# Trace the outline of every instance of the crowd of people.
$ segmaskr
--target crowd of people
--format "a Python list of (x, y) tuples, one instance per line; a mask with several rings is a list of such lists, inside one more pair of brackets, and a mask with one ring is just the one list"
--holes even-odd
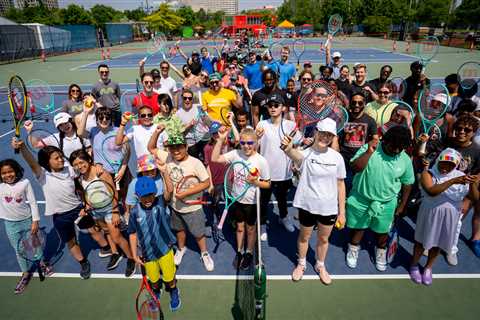
[[(463, 219), (473, 211), (471, 249), (480, 258), (480, 204), (479, 200), (480, 142), (479, 122), (480, 106), (476, 83), (467, 89), (462, 87), (456, 74), (446, 75), (444, 82), (450, 95), (443, 100), (448, 106), (448, 111), (436, 124), (443, 134), (431, 138), (420, 129), (417, 109), (419, 93), (431, 84), (420, 61), (411, 63), (403, 101), (416, 111), (413, 120), (391, 101), (393, 66), (383, 66), (378, 77), (368, 81), (367, 66), (361, 63), (350, 66), (343, 63), (341, 51), (331, 52), (331, 42), (326, 49), (326, 62), (316, 73), (311, 62), (304, 62), (302, 71), (290, 62), (290, 47), (282, 47), (280, 60), (254, 51), (248, 54), (248, 63), (241, 65), (235, 55), (235, 46), (222, 48), (217, 57), (205, 48), (188, 56), (179, 48), (186, 61), (180, 71), (167, 61), (160, 61), (159, 68), (145, 71), (145, 59), (139, 62), (140, 81), (143, 89), (133, 100), (134, 114), (122, 113), (120, 85), (112, 80), (109, 65), (98, 65), (99, 79), (86, 95), (78, 84), (71, 84), (62, 111), (54, 115), (55, 139), (45, 141), (36, 158), (21, 139), (12, 138), (11, 146), (19, 151), (43, 191), (45, 202), (44, 216), (52, 218), (54, 227), (80, 267), (82, 279), (90, 278), (90, 266), (77, 241), (75, 223), (78, 217), (89, 214), (82, 194), (89, 182), (100, 179), (110, 184), (120, 183), (120, 190), (108, 210), (93, 213), (97, 225), (87, 230), (98, 244), (100, 257), (110, 257), (107, 269), (114, 270), (124, 256), (127, 260), (125, 276), (132, 276), (138, 263), (144, 265), (154, 291), (159, 293), (163, 282), (171, 297), (170, 307), (175, 311), (181, 305), (175, 278), (176, 266), (180, 265), (187, 249), (186, 238), (192, 235), (200, 252), (200, 261), (208, 272), (214, 271), (215, 266), (206, 241), (206, 219), (202, 204), (192, 204), (184, 199), (200, 199), (205, 192), (212, 196), (216, 218), (221, 214), (224, 177), (229, 164), (241, 161), (252, 170), (243, 174), (250, 188), (229, 208), (229, 219), (235, 231), (235, 268), (249, 269), (253, 264), (257, 222), (262, 224), (261, 241), (267, 241), (269, 229), (264, 226), (278, 221), (288, 233), (297, 229), (294, 218), (298, 219), (297, 262), (292, 271), (292, 280), (300, 281), (307, 267), (306, 258), (310, 237), (316, 231), (316, 261), (314, 268), (322, 282), (328, 286), (332, 281), (325, 264), (331, 234), (335, 227), (348, 227), (346, 265), (356, 269), (362, 237), (368, 229), (375, 234), (375, 268), (381, 272), (387, 270), (387, 237), (394, 220), (409, 215), (416, 217), (415, 244), (409, 271), (412, 282), (431, 285), (434, 261), (442, 251), (450, 265), (457, 265), (457, 245)], [(14, 248), (20, 232), (37, 232), (41, 218), (30, 181), (23, 177), (24, 170), (15, 158), (0, 161), (0, 217), (4, 220), (8, 236)], [(298, 98), (316, 81), (321, 81), (340, 96), (350, 118), (342, 131), (337, 130), (337, 123), (328, 117), (316, 123), (314, 132), (309, 137), (296, 128)], [(102, 152), (102, 141), (112, 134), (118, 146), (133, 146), (116, 172)], [(16, 255), (22, 274), (14, 293), (22, 293), (32, 277), (32, 269), (24, 259)], [(187, 176), (194, 176), (198, 182), (186, 190), (179, 191), (177, 185)], [(293, 206), (299, 210), (295, 218), (288, 210), (287, 195), (295, 189)], [(260, 190), (261, 221), (257, 221), (255, 191)], [(278, 212), (268, 212), (272, 193), (278, 202)], [(319, 91), (313, 95), (314, 103), (321, 104), (326, 97)], [(183, 81), (180, 89), (170, 74), (172, 68)], [(53, 267), (45, 260), (41, 265), (47, 275), (53, 273)], [(426, 154), (419, 154), (419, 145), (427, 141)], [(418, 265), (423, 253), (428, 256), (425, 266)], [(136, 168), (127, 166), (131, 158), (136, 159)], [(28, 122), (24, 126), (30, 133), (34, 123)], [(384, 110), (388, 108), (388, 119), (383, 118)], [(126, 233), (121, 231), (120, 225), (127, 225)]]

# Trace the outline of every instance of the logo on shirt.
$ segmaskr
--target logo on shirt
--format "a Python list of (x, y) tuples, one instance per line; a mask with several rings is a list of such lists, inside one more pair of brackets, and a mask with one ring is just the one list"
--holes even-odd
[(333, 163), (326, 163), (320, 162), (315, 159), (310, 159), (311, 163), (313, 164), (317, 164), (323, 166), (330, 167), (334, 167), (337, 165)]

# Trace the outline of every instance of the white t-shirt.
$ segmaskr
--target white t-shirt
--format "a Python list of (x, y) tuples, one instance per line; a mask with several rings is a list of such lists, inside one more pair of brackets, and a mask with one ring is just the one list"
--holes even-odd
[[(72, 152), (77, 150), (82, 149), (82, 144), (80, 138), (75, 134), (71, 137), (65, 136), (63, 140), (63, 152), (66, 158), (68, 159)], [(60, 133), (56, 133), (51, 136), (43, 139), (42, 140), (43, 143), (50, 146), (54, 146), (60, 148)], [(87, 148), (91, 146), (90, 140), (87, 138), (83, 138), (83, 148)]]
[[(270, 170), (269, 165), (267, 161), (263, 156), (258, 153), (248, 157), (240, 150), (233, 150), (223, 155), (229, 164), (237, 161), (241, 161), (245, 163), (249, 169), (256, 168), (259, 172), (259, 179), (267, 181), (270, 180)], [(256, 204), (256, 197), (255, 195), (256, 189), (254, 186), (250, 186), (246, 192), (242, 197), (237, 200), (239, 203), (248, 204)], [(234, 183), (232, 194), (234, 197), (243, 191), (243, 188), (241, 188)], [(244, 174), (239, 172), (234, 172), (234, 176), (238, 176)]]
[(157, 88), (156, 90), (158, 94), (166, 93), (167, 94), (173, 99), (173, 93), (177, 91), (176, 81), (171, 77), (166, 77), (168, 78), (161, 77), (160, 82), (160, 88)]
[(184, 109), (183, 107), (178, 109), (179, 110), (175, 113), (184, 125), (188, 125), (194, 120), (198, 120), (194, 126), (187, 132), (185, 136), (187, 143), (189, 146), (193, 145), (203, 138), (209, 132), (209, 127), (202, 122), (199, 117), (199, 111), (198, 107), (193, 106), (188, 110)]
[(293, 205), (294, 207), (303, 209), (313, 214), (325, 216), (334, 215), (338, 214), (338, 194), (337, 179), (345, 179), (346, 173), (344, 161), (340, 153), (330, 148), (326, 152), (322, 153), (315, 151), (311, 148), (301, 151), (304, 157), (300, 168), (301, 174), (300, 180), (295, 195)]
[[(149, 154), (148, 147), (148, 143), (157, 126), (156, 125), (152, 125), (148, 127), (141, 125), (135, 125), (127, 130), (126, 135), (129, 140), (133, 142), (135, 150), (136, 159), (145, 154)], [(163, 143), (167, 140), (168, 137), (165, 129), (159, 136), (157, 143), (157, 148), (164, 149)]]
[(75, 175), (73, 168), (66, 163), (64, 169), (60, 172), (49, 172), (42, 168), (40, 175), (36, 177), (42, 188), (45, 198), (46, 205), (45, 210), (45, 216), (48, 216), (56, 214), (61, 214), (74, 209), (82, 203), (76, 194), (74, 181)]
[[(293, 175), (291, 168), (291, 159), (280, 149), (281, 141), (283, 138), (283, 134), (280, 125), (274, 125), (270, 119), (266, 120), (263, 120), (258, 123), (257, 128), (264, 128), (264, 133), (259, 142), (260, 146), (260, 153), (267, 161), (271, 167), (271, 181), (283, 181), (291, 179)], [(283, 126), (285, 134), (288, 135), (296, 126), (293, 121), (283, 119)], [(293, 140), (297, 140), (301, 134), (297, 133)]]
[(10, 221), (20, 221), (31, 217), (33, 221), (39, 221), (40, 219), (38, 208), (34, 193), (30, 181), (24, 178), (14, 184), (0, 183), (0, 218)]

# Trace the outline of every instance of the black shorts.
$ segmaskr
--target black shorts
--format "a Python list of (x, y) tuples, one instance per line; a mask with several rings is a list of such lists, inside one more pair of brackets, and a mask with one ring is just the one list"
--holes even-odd
[(83, 207), (79, 205), (78, 207), (66, 212), (55, 214), (53, 216), (53, 223), (55, 228), (58, 232), (63, 243), (67, 243), (72, 239), (76, 237), (75, 226), (75, 221), (79, 216), (80, 211)]
[(320, 224), (328, 226), (335, 224), (337, 217), (337, 215), (322, 216), (323, 215), (313, 214), (303, 209), (299, 209), (299, 221), (302, 226), (307, 227), (312, 227), (316, 225), (316, 224)]
[(232, 218), (237, 222), (240, 223), (245, 222), (248, 224), (247, 225), (251, 226), (255, 225), (257, 216), (256, 208), (256, 204), (245, 204), (236, 202), (229, 208), (229, 213), (232, 214)]

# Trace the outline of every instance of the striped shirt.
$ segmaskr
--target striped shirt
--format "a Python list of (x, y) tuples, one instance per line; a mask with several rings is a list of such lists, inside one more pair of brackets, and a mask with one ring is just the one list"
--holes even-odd
[(172, 244), (176, 242), (176, 239), (171, 230), (165, 210), (165, 206), (161, 197), (158, 197), (155, 203), (151, 208), (147, 209), (138, 204), (133, 207), (130, 213), (128, 228), (128, 234), (137, 234), (137, 238), (138, 244), (141, 248), (142, 256), (145, 262), (151, 261), (159, 258), (165, 255), (170, 249)]

